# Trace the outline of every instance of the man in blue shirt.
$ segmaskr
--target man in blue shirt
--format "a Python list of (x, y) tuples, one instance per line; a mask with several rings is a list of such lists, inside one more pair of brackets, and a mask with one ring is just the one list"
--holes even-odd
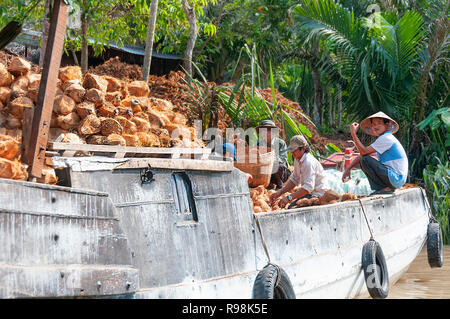
[[(362, 144), (356, 134), (359, 124), (354, 122), (350, 127), (350, 132), (356, 147), (360, 154), (349, 166), (344, 172), (342, 179), (345, 183), (350, 177), (350, 170), (358, 163), (360, 163), (361, 168), (368, 178), (371, 188), (375, 191), (370, 195), (379, 194), (388, 194), (393, 192), (395, 188), (400, 188), (405, 184), (408, 173), (408, 159), (405, 151), (403, 147), (397, 139), (392, 135), (398, 131), (399, 127), (397, 123), (383, 112), (380, 112), (368, 117), (362, 121), (360, 126), (363, 132), (370, 135), (378, 137), (374, 143), (367, 147)], [(369, 155), (376, 152), (378, 156), (378, 161)]]

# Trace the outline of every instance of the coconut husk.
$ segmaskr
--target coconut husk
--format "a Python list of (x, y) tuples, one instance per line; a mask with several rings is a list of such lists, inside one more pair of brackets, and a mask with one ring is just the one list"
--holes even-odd
[(331, 190), (328, 190), (320, 197), (319, 202), (320, 205), (324, 205), (329, 203), (331, 201), (336, 200), (340, 200), (341, 198), (341, 196), (337, 193), (334, 191), (330, 189)]
[(20, 149), (19, 144), (17, 140), (10, 136), (4, 135), (0, 135), (0, 157), (10, 160), (17, 158), (20, 154)]
[(123, 130), (122, 127), (119, 122), (112, 118), (101, 118), (101, 131), (100, 131), (102, 135), (108, 136), (112, 134), (116, 134), (121, 135)]

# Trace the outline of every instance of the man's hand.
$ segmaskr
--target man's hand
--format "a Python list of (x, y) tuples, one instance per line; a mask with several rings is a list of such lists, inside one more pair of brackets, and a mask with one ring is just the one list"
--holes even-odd
[(348, 170), (346, 169), (343, 173), (342, 178), (342, 182), (344, 182), (344, 183), (351, 179), (351, 177), (350, 170)]
[(359, 126), (359, 123), (355, 122), (351, 124), (350, 127), (350, 131), (352, 134), (356, 134), (358, 130)]
[(278, 204), (280, 208), (283, 208), (290, 202), (288, 198), (286, 197), (288, 196), (284, 197), (281, 200), (280, 198), (279, 204)]
[(281, 194), (280, 195), (278, 191), (270, 195), (269, 200), (271, 205), (273, 205), (276, 200)]

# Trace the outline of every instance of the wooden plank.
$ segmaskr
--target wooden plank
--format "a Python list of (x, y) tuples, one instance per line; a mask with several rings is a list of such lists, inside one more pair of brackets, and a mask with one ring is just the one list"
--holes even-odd
[(47, 144), (49, 149), (55, 151), (81, 151), (92, 152), (115, 153), (124, 153), (147, 154), (199, 154), (203, 155), (212, 153), (210, 148), (174, 148), (152, 147), (142, 147), (120, 146), (101, 145), (89, 144), (79, 144), (56, 142), (51, 142)]
[(54, 2), (50, 24), (48, 40), (45, 52), (42, 75), (31, 128), (29, 150), (26, 154), (30, 155), (25, 160), (30, 166), (30, 180), (34, 177), (41, 177), (42, 173), (42, 168), (44, 163), (50, 125), (51, 117), (56, 90), (56, 85), (59, 73), (59, 69), (63, 51), (64, 40), (68, 15), (68, 10), (69, 6), (62, 0), (55, 0)]
[(28, 108), (24, 108), (24, 116), (22, 128), (22, 152), (23, 156), (22, 156), (26, 163), (30, 162), (26, 160), (30, 158), (30, 156), (29, 152), (31, 151), (31, 150), (29, 146), (30, 144), (31, 132), (32, 121), (33, 123), (34, 109), (30, 108), (26, 107)]
[(151, 168), (168, 169), (172, 169), (204, 171), (232, 171), (234, 167), (234, 163), (230, 161), (199, 160), (193, 159), (175, 159), (153, 158), (132, 158), (125, 162), (117, 165), (115, 169), (145, 168), (147, 168), (149, 164)]

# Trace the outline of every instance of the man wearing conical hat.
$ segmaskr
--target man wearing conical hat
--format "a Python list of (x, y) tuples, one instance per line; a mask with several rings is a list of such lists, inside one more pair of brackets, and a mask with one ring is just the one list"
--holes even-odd
[[(344, 172), (342, 179), (345, 183), (350, 177), (350, 170), (358, 163), (360, 163), (361, 168), (368, 178), (371, 188), (375, 191), (370, 195), (392, 193), (396, 188), (400, 188), (405, 184), (408, 173), (408, 159), (405, 150), (401, 144), (393, 134), (397, 132), (399, 128), (397, 122), (381, 111), (368, 117), (362, 121), (360, 126), (357, 122), (350, 125), (350, 130), (354, 143), (360, 154), (349, 166)], [(362, 144), (356, 134), (359, 126), (366, 135), (379, 136), (374, 143), (367, 147)], [(377, 152), (378, 160), (369, 155)]]

